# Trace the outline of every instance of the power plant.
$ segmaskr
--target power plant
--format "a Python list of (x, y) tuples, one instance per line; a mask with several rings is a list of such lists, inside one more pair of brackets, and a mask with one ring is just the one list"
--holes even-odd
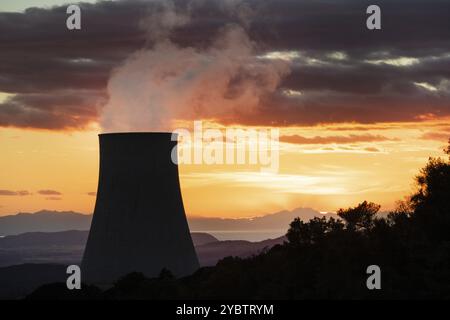
[(110, 133), (99, 135), (100, 149), (100, 165), (97, 198), (91, 227), (83, 258), (81, 270), (83, 281), (89, 283), (101, 283), (108, 284), (131, 272), (141, 272), (150, 277), (158, 276), (163, 268), (170, 270), (176, 277), (191, 274), (200, 267), (191, 237), (184, 209), (179, 180), (178, 167), (171, 159), (172, 150), (177, 147), (177, 141), (171, 141), (172, 133)]

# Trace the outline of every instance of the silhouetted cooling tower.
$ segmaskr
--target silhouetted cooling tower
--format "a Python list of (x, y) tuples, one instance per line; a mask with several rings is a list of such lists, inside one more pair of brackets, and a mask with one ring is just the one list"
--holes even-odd
[(199, 265), (187, 223), (181, 195), (177, 165), (172, 162), (171, 153), (177, 142), (171, 140), (171, 133), (115, 133), (100, 135), (100, 171), (96, 206), (82, 264), (82, 280), (89, 283), (111, 283), (120, 277), (131, 272), (141, 272), (150, 277), (157, 276), (163, 268), (167, 268), (176, 276), (188, 275), (198, 269)]

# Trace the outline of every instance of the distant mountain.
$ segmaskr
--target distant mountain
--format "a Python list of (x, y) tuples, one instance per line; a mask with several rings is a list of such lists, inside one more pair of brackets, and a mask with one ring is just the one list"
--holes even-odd
[[(189, 225), (191, 230), (200, 231), (215, 231), (248, 230), (246, 231), (281, 230), (284, 232), (289, 228), (289, 224), (296, 218), (299, 217), (306, 222), (315, 217), (321, 217), (325, 215), (320, 213), (320, 212), (310, 208), (298, 208), (291, 211), (286, 210), (253, 218), (227, 219), (220, 218), (196, 217), (189, 218)], [(328, 213), (328, 216), (335, 214)]]
[(20, 234), (30, 232), (54, 232), (70, 230), (89, 230), (91, 222), (92, 215), (86, 215), (70, 211), (66, 212), (50, 211), (43, 210), (35, 213), (17, 213), (19, 214), (0, 217), (0, 234), (1, 236)]
[[(91, 222), (92, 215), (86, 215), (70, 211), (66, 212), (50, 211), (43, 210), (35, 213), (21, 213), (0, 217), (0, 236), (15, 235), (30, 232), (55, 232), (71, 230), (89, 230)], [(188, 219), (191, 231), (196, 232), (227, 231), (249, 231), (280, 230), (282, 235), (288, 228), (289, 224), (294, 218), (299, 217), (303, 220), (307, 221), (314, 217), (323, 215), (315, 210), (307, 208), (299, 208), (291, 211), (283, 211), (254, 218), (228, 219), (201, 217), (192, 217)]]

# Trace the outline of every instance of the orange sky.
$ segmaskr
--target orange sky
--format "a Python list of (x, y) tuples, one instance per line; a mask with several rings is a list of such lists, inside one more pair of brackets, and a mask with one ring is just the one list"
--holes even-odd
[[(290, 142), (301, 142), (301, 144), (281, 143), (279, 174), (265, 173), (245, 167), (229, 166), (181, 165), (180, 170), (183, 198), (188, 215), (203, 216), (238, 217), (261, 215), (283, 209), (292, 209), (298, 207), (311, 207), (321, 211), (334, 211), (341, 207), (353, 206), (364, 199), (380, 203), (384, 209), (392, 208), (395, 203), (411, 191), (414, 176), (426, 162), (428, 157), (442, 155), (442, 149), (446, 143), (445, 134), (448, 130), (448, 119), (411, 123), (395, 123), (364, 125), (356, 124), (343, 124), (326, 126), (281, 128), (281, 136), (300, 136), (302, 141), (291, 137)], [(42, 209), (63, 210), (72, 210), (85, 213), (92, 213), (96, 198), (88, 193), (96, 191), (98, 174), (98, 129), (80, 132), (57, 132), (2, 128), (0, 132), (0, 146), (2, 155), (0, 159), (0, 191), (28, 191), (30, 195), (0, 195), (0, 215), (22, 212), (34, 212)], [(57, 190), (61, 195), (39, 195), (40, 190)]]

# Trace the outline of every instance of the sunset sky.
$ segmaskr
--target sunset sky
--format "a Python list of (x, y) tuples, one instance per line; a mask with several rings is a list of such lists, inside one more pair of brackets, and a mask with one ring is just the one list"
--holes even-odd
[[(181, 185), (187, 214), (193, 216), (247, 217), (300, 207), (311, 207), (320, 211), (333, 211), (367, 200), (379, 203), (387, 211), (412, 190), (414, 177), (430, 156), (440, 156), (450, 136), (450, 23), (444, 14), (450, 10), (449, 1), (378, 1), (383, 13), (383, 30), (370, 31), (365, 28), (367, 2), (359, 0), (297, 1), (279, 0), (227, 1), (223, 0), (201, 1), (178, 0), (161, 5), (154, 1), (89, 1), (82, 4), (82, 31), (68, 31), (65, 26), (65, 1), (22, 1), (0, 2), (0, 215), (51, 209), (93, 213), (98, 175), (98, 134), (107, 131), (167, 131), (176, 128), (175, 124), (203, 119), (219, 127), (280, 128), (280, 169), (278, 173), (263, 173), (253, 168), (233, 166), (180, 165)], [(25, 9), (32, 5), (41, 8)]]

